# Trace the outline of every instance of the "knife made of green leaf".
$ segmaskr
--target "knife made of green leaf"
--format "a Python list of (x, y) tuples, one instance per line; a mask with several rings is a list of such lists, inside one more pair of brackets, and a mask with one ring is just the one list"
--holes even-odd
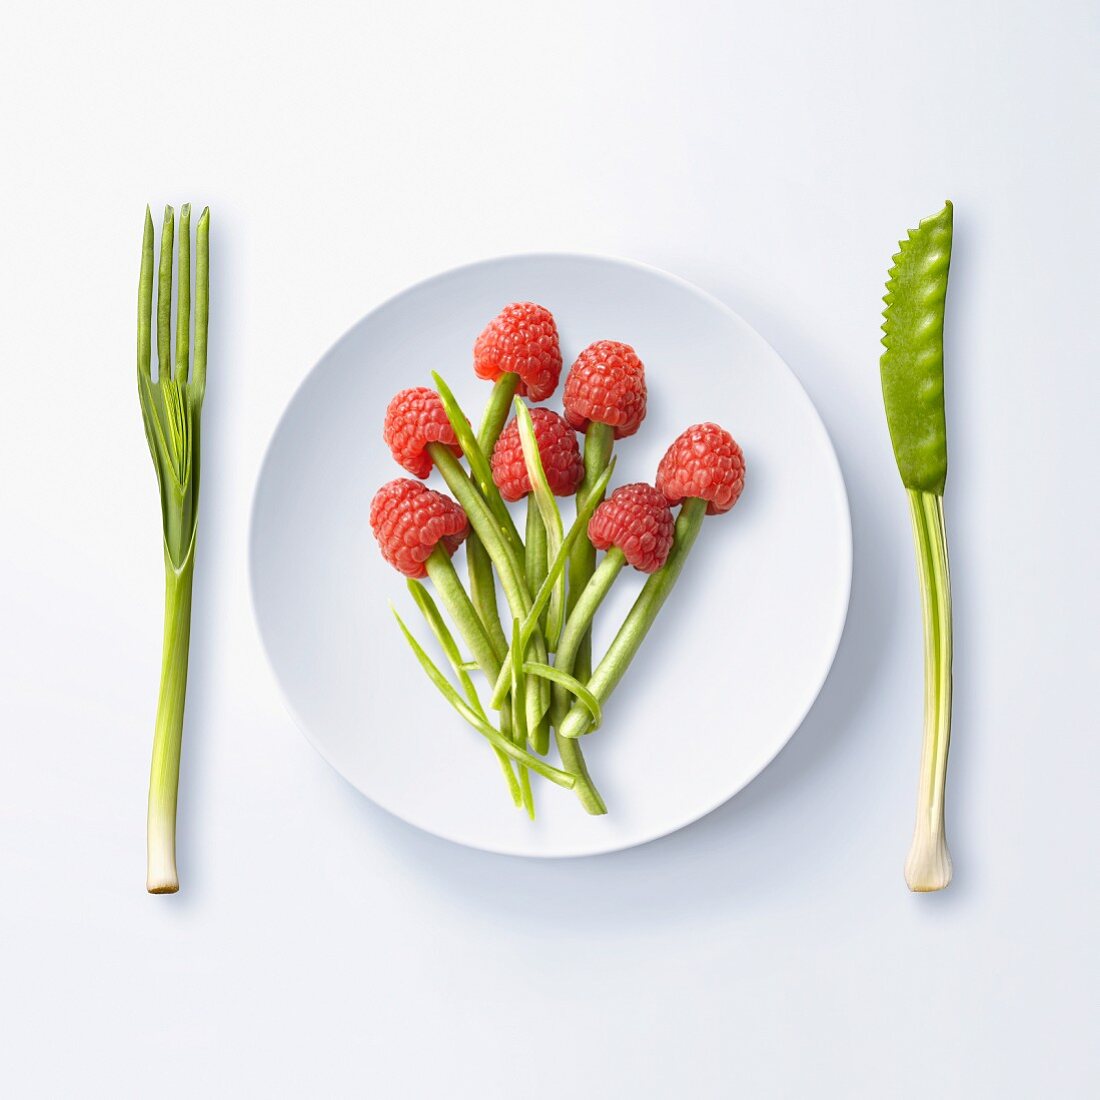
[(916, 827), (904, 870), (909, 889), (920, 892), (944, 889), (952, 878), (952, 864), (945, 837), (944, 797), (951, 722), (952, 676), (952, 605), (943, 504), (947, 467), (946, 425), (944, 408), (943, 329), (953, 230), (953, 208), (949, 200), (940, 212), (922, 221), (902, 242), (887, 277), (880, 372), (889, 431), (899, 471), (909, 499), (921, 588), (925, 650), (925, 713)]

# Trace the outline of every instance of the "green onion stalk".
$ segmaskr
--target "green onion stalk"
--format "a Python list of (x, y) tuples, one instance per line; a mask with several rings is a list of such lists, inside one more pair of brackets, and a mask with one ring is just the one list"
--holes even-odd
[(915, 893), (941, 890), (951, 882), (952, 865), (945, 834), (945, 787), (951, 728), (952, 674), (952, 603), (943, 502), (947, 471), (947, 445), (944, 394), (943, 331), (953, 232), (953, 208), (949, 201), (940, 212), (922, 221), (901, 243), (887, 278), (880, 370), (884, 401), (893, 450), (910, 507), (922, 599), (925, 673), (924, 724), (915, 831), (905, 867), (906, 883)]
[(162, 668), (154, 736), (147, 818), (147, 888), (150, 893), (175, 893), (179, 887), (175, 851), (178, 788), (187, 678), (199, 493), (201, 413), (206, 383), (209, 295), (209, 209), (204, 210), (197, 223), (194, 355), (190, 354), (191, 296), (190, 259), (190, 205), (184, 205), (180, 211), (176, 288), (177, 323), (174, 365), (171, 344), (171, 324), (175, 212), (166, 206), (162, 230), (157, 293), (157, 378), (152, 377), (151, 350), (154, 265), (154, 229), (150, 211), (146, 210), (139, 283), (137, 357), (137, 382), (144, 427), (159, 486), (166, 585)]

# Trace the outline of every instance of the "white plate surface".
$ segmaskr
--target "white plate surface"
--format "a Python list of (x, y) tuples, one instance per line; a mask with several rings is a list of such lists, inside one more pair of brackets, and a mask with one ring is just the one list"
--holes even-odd
[[(797, 729), (827, 676), (843, 629), (851, 580), (851, 532), (844, 482), (828, 436), (806, 393), (773, 349), (742, 319), (706, 293), (657, 269), (613, 259), (562, 253), (506, 257), (456, 269), (414, 286), (368, 314), (321, 359), (294, 396), (273, 437), (256, 487), (250, 549), (253, 600), (259, 629), (276, 676), (301, 729), (332, 766), (373, 801), (412, 824), (453, 841), (496, 852), (546, 857), (597, 854), (646, 842), (693, 822), (738, 792), (768, 764)], [(490, 749), (436, 695), (402, 641), (387, 606), (393, 600), (420, 627), (402, 578), (382, 561), (371, 534), (367, 515), (374, 488), (400, 474), (381, 439), (382, 412), (395, 390), (444, 374), (475, 424), (489, 388), (473, 376), (470, 348), (481, 327), (507, 302), (534, 299), (555, 312), (566, 366), (585, 345), (600, 338), (632, 343), (646, 364), (650, 414), (637, 435), (618, 444), (615, 483), (651, 479), (669, 441), (689, 424), (713, 419), (731, 430), (747, 454), (746, 490), (729, 515), (708, 518), (676, 590), (605, 712), (604, 727), (583, 741), (590, 768), (610, 808), (606, 818), (588, 817), (571, 793), (537, 780), (538, 819), (530, 823), (512, 807)], [(601, 653), (640, 587), (641, 576), (628, 571), (619, 579), (597, 621), (594, 644)]]

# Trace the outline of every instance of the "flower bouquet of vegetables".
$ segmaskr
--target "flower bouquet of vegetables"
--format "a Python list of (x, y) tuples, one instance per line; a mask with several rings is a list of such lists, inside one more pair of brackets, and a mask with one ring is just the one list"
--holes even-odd
[[(628, 344), (603, 339), (582, 350), (565, 378), (562, 414), (536, 405), (554, 395), (563, 365), (556, 325), (550, 310), (528, 302), (511, 304), (489, 323), (474, 344), (474, 371), (493, 386), (477, 434), (444, 379), (396, 393), (385, 412), (383, 437), (397, 463), (409, 474), (381, 486), (371, 504), (370, 523), (385, 559), (407, 577), (408, 589), (451, 670), (447, 676), (396, 612), (400, 629), (429, 678), (454, 710), (490, 743), (515, 803), (534, 817), (531, 772), (575, 792), (589, 814), (607, 813), (584, 759), (579, 739), (600, 727), (606, 704), (644, 640), (679, 576), (706, 516), (728, 512), (744, 486), (745, 458), (730, 433), (712, 423), (691, 426), (672, 443), (656, 471), (655, 482), (610, 487), (615, 442), (636, 434), (646, 417), (647, 395), (644, 364)], [(606, 652), (592, 667), (591, 624), (616, 578), (628, 565), (649, 577)], [(450, 559), (465, 541), (468, 588)], [(506, 504), (522, 500), (527, 510), (522, 536)], [(451, 495), (436, 492), (422, 482), (437, 470)], [(574, 516), (567, 529), (558, 501), (572, 496)], [(470, 673), (483, 674), (485, 699)], [(551, 738), (560, 759), (549, 762)]]

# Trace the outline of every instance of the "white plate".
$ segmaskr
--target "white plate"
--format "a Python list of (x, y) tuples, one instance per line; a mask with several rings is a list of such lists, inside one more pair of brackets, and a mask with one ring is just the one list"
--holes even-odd
[[(843, 631), (851, 578), (851, 530), (844, 482), (826, 431), (805, 392), (774, 350), (738, 316), (699, 289), (658, 270), (620, 260), (569, 254), (534, 254), (491, 260), (453, 270), (414, 286), (369, 313), (321, 359), (293, 398), (271, 441), (256, 489), (250, 551), (254, 607), (264, 645), (296, 721), (325, 759), (366, 796), (408, 822), (453, 841), (495, 852), (534, 856), (578, 856), (617, 850), (657, 838), (702, 817), (741, 789), (766, 766), (795, 732), (824, 682)], [(382, 414), (392, 393), (442, 372), (475, 424), (490, 388), (473, 376), (471, 346), (485, 322), (512, 300), (535, 300), (554, 311), (567, 367), (583, 346), (602, 337), (632, 343), (646, 365), (650, 414), (637, 435), (618, 444), (615, 483), (651, 479), (670, 440), (691, 423), (713, 419), (731, 430), (746, 453), (746, 487), (740, 503), (726, 516), (708, 518), (680, 582), (621, 686), (605, 708), (604, 726), (583, 741), (590, 768), (610, 809), (606, 817), (588, 817), (572, 794), (541, 780), (536, 785), (538, 819), (529, 823), (510, 803), (499, 768), (486, 744), (435, 693), (400, 637), (387, 605), (393, 600), (416, 629), (425, 634), (400, 576), (380, 559), (367, 519), (375, 487), (400, 474), (381, 439)], [(641, 576), (627, 569), (596, 620), (597, 654), (607, 645), (642, 582)]]

